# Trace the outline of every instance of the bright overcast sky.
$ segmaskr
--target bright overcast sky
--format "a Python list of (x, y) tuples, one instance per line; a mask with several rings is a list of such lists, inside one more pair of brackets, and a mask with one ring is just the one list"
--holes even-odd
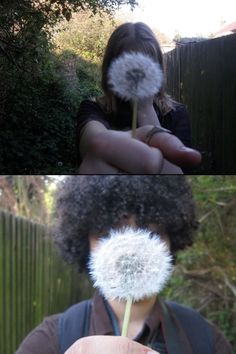
[(224, 20), (227, 24), (236, 20), (236, 0), (194, 0), (138, 0), (140, 5), (132, 13), (129, 7), (125, 6), (122, 11), (125, 15), (126, 20), (146, 22), (150, 27), (155, 28), (169, 36), (172, 39), (177, 32), (182, 36), (206, 36), (219, 30)]

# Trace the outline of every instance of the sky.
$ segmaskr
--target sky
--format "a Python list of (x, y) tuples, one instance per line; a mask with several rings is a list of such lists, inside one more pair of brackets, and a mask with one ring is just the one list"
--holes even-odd
[(132, 13), (129, 6), (123, 6), (120, 13), (125, 16), (125, 20), (136, 21), (141, 21), (146, 23), (153, 29), (157, 29), (161, 32), (165, 33), (171, 40), (178, 32), (182, 37), (195, 36), (207, 36), (217, 31), (222, 27), (223, 21), (227, 24), (236, 21), (236, 0), (172, 0), (136, 0), (139, 2), (139, 6)]

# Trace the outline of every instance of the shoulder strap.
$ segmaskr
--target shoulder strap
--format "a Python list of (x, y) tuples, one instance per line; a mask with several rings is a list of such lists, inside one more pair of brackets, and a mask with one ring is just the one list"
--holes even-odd
[(70, 307), (70, 308), (60, 315), (59, 320), (59, 338), (60, 348), (61, 354), (64, 354), (67, 349), (77, 340), (82, 337), (88, 336), (89, 326), (90, 310), (91, 304), (91, 300), (86, 300), (81, 302)]
[(192, 309), (176, 303), (175, 302), (167, 301), (166, 303), (167, 307), (169, 306), (173, 311), (177, 318), (181, 324), (186, 334), (192, 348), (194, 354), (214, 354), (214, 343), (213, 334), (209, 324), (198, 312)]
[[(170, 301), (165, 302), (166, 307), (168, 307), (173, 311), (183, 328), (186, 334), (194, 354), (214, 354), (214, 346), (213, 335), (210, 327), (206, 320), (196, 311), (189, 308)], [(88, 335), (89, 327), (91, 300), (86, 300), (72, 306), (59, 316), (59, 338), (61, 354), (64, 354), (67, 349), (77, 340)], [(173, 328), (173, 333), (175, 332), (175, 328)], [(169, 322), (168, 325), (173, 326)]]

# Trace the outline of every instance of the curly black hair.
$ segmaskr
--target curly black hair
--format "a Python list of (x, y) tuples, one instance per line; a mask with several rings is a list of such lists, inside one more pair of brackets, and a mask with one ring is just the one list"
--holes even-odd
[(133, 176), (117, 175), (100, 175), (96, 176), (68, 176), (62, 184), (57, 194), (56, 208), (57, 214), (57, 221), (54, 228), (53, 236), (63, 258), (69, 263), (75, 263), (81, 272), (86, 269), (89, 253), (89, 245), (88, 234), (95, 234), (115, 227), (120, 224), (124, 217), (134, 215), (138, 226), (145, 228), (151, 223), (157, 224), (168, 236), (170, 240), (171, 250), (174, 257), (178, 250), (183, 249), (193, 243), (193, 230), (197, 228), (197, 224), (195, 216), (195, 209), (191, 189), (184, 176), (137, 175)]

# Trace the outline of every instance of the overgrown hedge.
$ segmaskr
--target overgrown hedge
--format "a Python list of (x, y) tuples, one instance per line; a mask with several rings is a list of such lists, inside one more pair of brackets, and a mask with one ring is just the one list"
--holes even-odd
[[(12, 7), (0, 5), (0, 146), (0, 168), (2, 174), (58, 174), (73, 173), (77, 171), (76, 158), (75, 135), (76, 113), (82, 99), (99, 94), (99, 71), (97, 60), (101, 58), (101, 48), (105, 46), (108, 34), (107, 27), (102, 24), (99, 16), (90, 18), (91, 12), (85, 13), (75, 21), (75, 30), (71, 39), (70, 32), (70, 25), (67, 25), (58, 43), (52, 41), (56, 34), (49, 27), (57, 22), (57, 16), (44, 7), (41, 12), (31, 7), (32, 15), (24, 9), (28, 6), (33, 6), (33, 1), (28, 3), (13, 1)], [(65, 73), (67, 65), (70, 60), (75, 60), (76, 67), (73, 79), (74, 83), (73, 88)], [(61, 1), (59, 18), (67, 17)], [(111, 8), (119, 3), (119, 0), (112, 1)], [(67, 10), (69, 9), (69, 3), (81, 3), (77, 1), (68, 1)], [(99, 28), (101, 37), (99, 44), (97, 39)], [(73, 41), (68, 45), (66, 37)], [(53, 15), (47, 24), (47, 17)], [(86, 35), (91, 40), (86, 42)], [(95, 8), (96, 2), (93, 2), (94, 10)], [(77, 43), (73, 48), (72, 43)]]

